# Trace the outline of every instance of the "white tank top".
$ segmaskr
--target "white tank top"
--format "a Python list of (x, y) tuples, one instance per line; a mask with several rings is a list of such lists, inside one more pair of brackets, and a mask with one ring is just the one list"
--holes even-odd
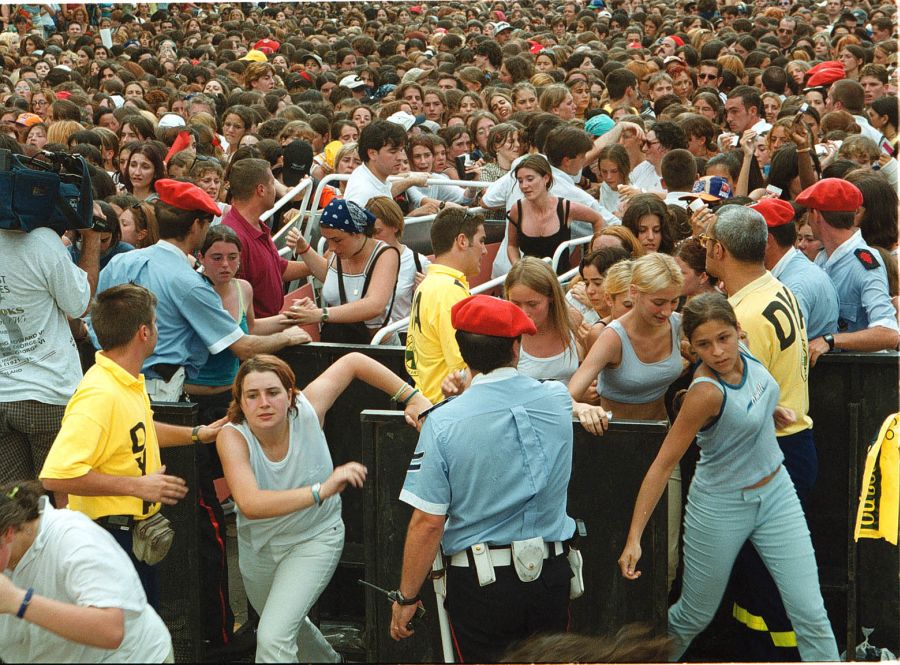
[(520, 347), (520, 353), (517, 368), (519, 372), (537, 380), (555, 380), (566, 384), (578, 368), (579, 362), (577, 347), (573, 336), (568, 348), (559, 354), (544, 358), (532, 356), (525, 351), (524, 347)]
[[(314, 409), (302, 393), (298, 393), (295, 403), (296, 411), (292, 416), (289, 412), (289, 447), (285, 458), (278, 462), (273, 462), (267, 458), (254, 434), (247, 423), (224, 425), (235, 429), (242, 434), (248, 445), (251, 467), (259, 490), (288, 490), (312, 485), (317, 482), (324, 482), (333, 471), (333, 464), (325, 437)], [(277, 517), (252, 520), (245, 518), (236, 507), (238, 537), (257, 552), (267, 545), (286, 545), (306, 541), (341, 523), (341, 495), (335, 495), (324, 500), (323, 504)]]

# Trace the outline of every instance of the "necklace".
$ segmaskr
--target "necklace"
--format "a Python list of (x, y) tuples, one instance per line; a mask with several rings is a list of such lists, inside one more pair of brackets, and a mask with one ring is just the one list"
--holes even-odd
[[(358, 251), (353, 254), (350, 258), (354, 258), (362, 252), (366, 247), (369, 239), (370, 238), (366, 237), (363, 244)], [(359, 290), (358, 286), (352, 290), (352, 296), (359, 296)]]

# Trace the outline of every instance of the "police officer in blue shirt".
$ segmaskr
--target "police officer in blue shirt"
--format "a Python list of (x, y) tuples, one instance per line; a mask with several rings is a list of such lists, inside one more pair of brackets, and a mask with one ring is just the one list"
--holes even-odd
[[(474, 377), (466, 393), (435, 408), (425, 422), (399, 498), (414, 508), (407, 536), (400, 587), (401, 600), (394, 604), (390, 635), (396, 640), (412, 635), (407, 626), (415, 611), (419, 593), (440, 545), (448, 559), (446, 606), (460, 662), (488, 662), (498, 660), (510, 644), (535, 633), (566, 631), (571, 573), (564, 542), (573, 536), (576, 523), (566, 514), (567, 492), (571, 471), (573, 438), (573, 404), (563, 383), (537, 381), (516, 372), (521, 335), (537, 332), (532, 321), (512, 303), (481, 295), (465, 298), (452, 308), (451, 315), (461, 353)], [(589, 419), (598, 416), (599, 410), (589, 412), (581, 404), (574, 409), (588, 429), (600, 434), (606, 423)]]
[(808, 337), (812, 339), (837, 330), (839, 306), (837, 292), (834, 285), (824, 272), (794, 246), (797, 236), (796, 225), (794, 221), (795, 210), (789, 202), (779, 199), (764, 199), (750, 206), (762, 215), (769, 229), (765, 256), (765, 267), (794, 294), (806, 323)]
[(897, 348), (899, 341), (897, 314), (889, 296), (886, 270), (875, 252), (865, 243), (859, 230), (854, 225), (855, 214), (863, 204), (863, 197), (859, 189), (851, 183), (835, 178), (827, 178), (819, 181), (799, 194), (796, 200), (797, 204), (809, 209), (809, 223), (815, 237), (823, 243), (823, 249), (816, 258), (816, 262), (832, 280), (839, 296), (839, 317), (837, 327), (834, 331), (810, 340), (810, 365), (814, 364), (820, 355), (835, 349), (870, 352)]
[(221, 300), (208, 281), (191, 267), (194, 262), (192, 254), (200, 248), (213, 217), (222, 213), (214, 201), (201, 189), (190, 183), (161, 178), (155, 185), (159, 198), (154, 204), (161, 239), (154, 246), (117, 255), (99, 275), (98, 293), (117, 284), (132, 282), (144, 286), (157, 296), (158, 341), (154, 353), (146, 361), (142, 369), (146, 379), (147, 392), (155, 401), (180, 401), (185, 377), (195, 377), (210, 355), (229, 348), (242, 360), (257, 353), (272, 353), (286, 346), (308, 342), (309, 335), (296, 326), (266, 337), (246, 335), (224, 307)]

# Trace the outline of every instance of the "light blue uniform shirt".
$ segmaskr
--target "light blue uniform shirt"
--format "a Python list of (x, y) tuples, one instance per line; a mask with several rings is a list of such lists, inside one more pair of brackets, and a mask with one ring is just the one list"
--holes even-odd
[[(879, 326), (894, 330), (898, 329), (895, 311), (888, 292), (887, 275), (879, 254), (865, 243), (860, 232), (856, 231), (853, 236), (836, 248), (830, 257), (823, 250), (817, 255), (815, 263), (822, 268), (831, 279), (837, 291), (839, 299), (839, 315), (837, 332), (853, 332)], [(868, 269), (867, 255), (879, 266)]]
[(483, 376), (476, 376), (467, 392), (432, 412), (426, 419), (400, 495), (401, 500), (426, 513), (448, 516), (442, 543), (444, 554), (451, 555), (479, 543), (501, 546), (517, 541), (540, 536), (547, 542), (567, 540), (574, 534), (575, 522), (566, 514), (567, 490), (571, 474), (573, 441), (572, 400), (563, 384), (553, 381), (542, 383), (520, 374), (514, 368), (501, 368)]
[(115, 256), (100, 274), (97, 293), (116, 285), (132, 282), (143, 286), (155, 294), (158, 300), (156, 313), (159, 336), (154, 353), (144, 363), (143, 370), (147, 378), (159, 378), (157, 374), (147, 369), (158, 363), (162, 363), (185, 367), (188, 379), (196, 376), (211, 354), (215, 354), (227, 348), (244, 335), (238, 324), (224, 308), (221, 299), (208, 282), (190, 267), (183, 251), (162, 239), (155, 245)]
[(806, 323), (808, 339), (814, 339), (828, 333), (838, 332), (839, 302), (837, 292), (833, 283), (822, 269), (811, 261), (799, 250), (792, 248), (775, 264), (771, 271), (772, 275), (789, 288), (796, 298)]

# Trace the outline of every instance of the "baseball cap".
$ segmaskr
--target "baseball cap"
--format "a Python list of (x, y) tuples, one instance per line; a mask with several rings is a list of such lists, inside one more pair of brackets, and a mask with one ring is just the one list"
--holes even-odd
[(366, 86), (366, 82), (361, 78), (357, 75), (353, 74), (353, 75), (346, 76), (339, 82), (339, 86), (353, 90)]
[(295, 187), (303, 178), (309, 174), (313, 160), (313, 150), (311, 144), (302, 140), (295, 140), (285, 146), (282, 151), (283, 157), (283, 165), (281, 173), (284, 184), (289, 187)]

